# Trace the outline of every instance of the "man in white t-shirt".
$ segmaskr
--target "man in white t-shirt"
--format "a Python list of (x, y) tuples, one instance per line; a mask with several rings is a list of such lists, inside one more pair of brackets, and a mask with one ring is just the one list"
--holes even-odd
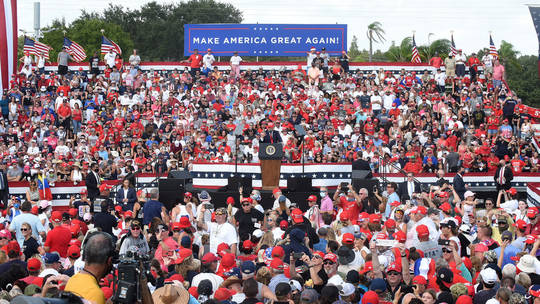
[(215, 58), (212, 53), (210, 47), (207, 51), (207, 55), (206, 53), (203, 57), (203, 62), (202, 71), (206, 76), (213, 68), (213, 66), (212, 66), (215, 61)]
[(493, 71), (493, 55), (489, 54), (489, 51), (486, 47), (484, 50), (485, 54), (482, 58), (482, 62), (485, 73), (492, 73)]
[(243, 60), (239, 55), (238, 57), (238, 53), (236, 50), (230, 60), (231, 72), (231, 77), (233, 77), (237, 80), (240, 76), (240, 64)]
[(382, 99), (377, 90), (376, 89), (370, 99), (373, 113), (376, 117), (379, 113), (380, 114), (382, 107)]
[(395, 99), (395, 95), (389, 90), (387, 90), (383, 96), (383, 98), (382, 96), (384, 108), (388, 109), (386, 110), (390, 110), (392, 109), (392, 105)]
[(116, 53), (115, 54), (111, 48), (108, 53), (104, 55), (104, 60), (107, 66), (108, 66), (111, 68), (115, 65)]
[(236, 254), (238, 238), (235, 227), (231, 224), (227, 222), (227, 212), (226, 208), (218, 208), (215, 213), (216, 222), (207, 222), (203, 221), (203, 215), (206, 210), (207, 209), (203, 206), (197, 216), (198, 221), (198, 225), (208, 232), (210, 235), (209, 242), (210, 240), (210, 252), (217, 253), (217, 248), (219, 244), (224, 243), (229, 245), (232, 253)]
[(311, 51), (307, 53), (307, 68), (309, 69), (312, 65), (313, 60), (316, 56), (316, 49), (317, 48), (313, 47), (309, 50)]

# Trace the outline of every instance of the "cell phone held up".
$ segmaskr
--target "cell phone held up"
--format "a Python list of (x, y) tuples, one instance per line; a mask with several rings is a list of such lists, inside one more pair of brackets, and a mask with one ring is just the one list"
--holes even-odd
[(438, 245), (445, 246), (449, 246), (450, 244), (450, 240), (443, 239), (439, 239), (438, 241)]

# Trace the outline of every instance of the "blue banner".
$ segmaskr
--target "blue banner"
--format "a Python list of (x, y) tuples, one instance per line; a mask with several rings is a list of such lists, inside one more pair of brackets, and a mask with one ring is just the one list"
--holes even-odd
[(232, 56), (235, 51), (241, 56), (305, 56), (313, 46), (318, 52), (324, 47), (330, 55), (337, 56), (347, 49), (347, 25), (342, 24), (243, 24), (185, 24), (184, 29), (184, 56), (190, 56), (196, 48), (200, 53), (206, 53), (207, 49), (211, 49), (215, 56)]

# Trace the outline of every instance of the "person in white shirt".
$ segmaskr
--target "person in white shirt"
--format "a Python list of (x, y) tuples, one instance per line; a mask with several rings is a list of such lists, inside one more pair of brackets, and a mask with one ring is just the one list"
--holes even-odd
[(445, 91), (445, 87), (446, 75), (444, 72), (442, 72), (440, 68), (438, 68), (434, 78), (439, 92), (441, 93)]
[(380, 114), (382, 107), (382, 99), (377, 90), (375, 90), (373, 96), (371, 96), (371, 102), (372, 108), (374, 115), (376, 115)]
[(42, 55), (44, 54), (39, 54), (41, 55), (37, 56), (37, 66), (38, 70), (42, 75), (45, 72), (44, 67), (45, 69), (46, 58)]
[(312, 62), (313, 60), (316, 56), (316, 49), (317, 48), (313, 47), (309, 50), (311, 51), (307, 53), (307, 66), (308, 70), (312, 65)]
[(109, 66), (111, 68), (115, 65), (116, 53), (113, 52), (113, 50), (109, 50), (109, 52), (104, 56), (104, 60), (107, 66)]
[(461, 48), (460, 50), (459, 48), (458, 53), (455, 58), (456, 62), (456, 76), (459, 77), (464, 77), (465, 75), (465, 63), (467, 59), (465, 55), (463, 54)]
[(231, 224), (227, 222), (227, 216), (228, 214), (226, 208), (218, 208), (215, 213), (216, 222), (205, 222), (203, 219), (206, 208), (203, 203), (202, 206), (197, 216), (199, 228), (200, 226), (210, 234), (209, 243), (210, 241), (210, 252), (217, 253), (217, 248), (219, 244), (224, 243), (229, 245), (232, 253), (236, 254), (236, 250), (237, 246), (238, 238), (235, 227)]
[(215, 61), (215, 58), (211, 52), (211, 51), (210, 47), (207, 51), (207, 55), (206, 53), (203, 57), (203, 65), (202, 70), (203, 74), (208, 75), (208, 73), (212, 71), (213, 67), (214, 66), (212, 66)]
[(482, 58), (482, 62), (485, 73), (492, 73), (493, 71), (493, 55), (489, 54), (489, 51), (486, 47), (484, 50), (485, 54)]
[(240, 63), (244, 60), (239, 56), (237, 51), (235, 51), (233, 56), (230, 59), (231, 73), (231, 77), (233, 77), (237, 80), (240, 76)]
[(395, 99), (395, 95), (389, 90), (387, 90), (383, 96), (383, 98), (382, 96), (384, 108), (388, 109), (386, 110), (390, 110), (392, 109), (392, 105)]
[(137, 50), (135, 49), (133, 49), (133, 53), (134, 54), (130, 55), (129, 60), (130, 64), (133, 68), (138, 69), (139, 65), (141, 60), (139, 55), (137, 55)]

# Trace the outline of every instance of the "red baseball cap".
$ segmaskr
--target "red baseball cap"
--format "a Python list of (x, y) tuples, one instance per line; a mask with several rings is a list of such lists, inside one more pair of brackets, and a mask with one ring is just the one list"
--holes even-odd
[(401, 243), (405, 243), (407, 239), (407, 237), (405, 233), (401, 230), (399, 230), (393, 234), (394, 239)]
[(286, 220), (282, 220), (279, 225), (282, 230), (287, 229), (289, 224), (288, 223)]
[(474, 251), (477, 252), (485, 252), (489, 250), (487, 246), (483, 243), (479, 243), (475, 246)]
[(534, 207), (529, 207), (527, 213), (527, 217), (531, 219), (535, 218), (538, 214), (538, 208)]
[(75, 208), (70, 208), (68, 212), (71, 217), (73, 217), (77, 216), (78, 210)]
[(278, 270), (282, 270), (284, 269), (284, 265), (283, 261), (279, 258), (273, 258), (270, 264), (270, 268)]
[(427, 214), (427, 208), (424, 206), (417, 206), (416, 209), (416, 213), (419, 213), (425, 215)]
[(418, 237), (424, 237), (429, 236), (430, 233), (428, 227), (425, 225), (419, 225), (416, 227), (416, 231), (418, 235)]
[(514, 226), (521, 230), (525, 230), (527, 228), (528, 224), (523, 220), (520, 219), (515, 222)]
[(52, 222), (59, 223), (62, 221), (62, 213), (59, 211), (52, 211), (50, 219)]
[(80, 191), (80, 194), (83, 195), (87, 195), (88, 193), (87, 189), (86, 188), (82, 188)]
[(298, 208), (296, 208), (291, 212), (291, 216), (294, 223), (299, 223), (303, 222), (303, 215), (302, 211)]
[(80, 256), (80, 251), (81, 251), (79, 247), (75, 245), (72, 245), (68, 247), (67, 253), (68, 257), (70, 257), (74, 259), (78, 259)]
[(323, 260), (330, 260), (334, 263), (337, 263), (338, 259), (337, 255), (336, 255), (333, 253), (328, 253), (324, 256)]
[(181, 263), (187, 258), (193, 254), (192, 250), (190, 249), (184, 248), (180, 248), (178, 252), (178, 257), (175, 261), (175, 264), (179, 264)]
[(396, 271), (400, 273), (402, 272), (402, 267), (396, 262), (391, 263), (387, 268), (386, 271), (387, 273), (391, 271)]
[(365, 263), (363, 269), (360, 271), (359, 272), (360, 274), (364, 274), (370, 271), (373, 271), (373, 266), (372, 261), (369, 261)]
[(184, 216), (180, 218), (179, 222), (179, 226), (182, 230), (183, 229), (191, 227), (191, 223), (188, 217)]
[(229, 289), (221, 287), (217, 289), (214, 294), (214, 298), (219, 301), (224, 301), (229, 300), (232, 296), (233, 295)]
[(425, 277), (420, 275), (418, 275), (414, 277), (412, 281), (413, 284), (424, 285), (428, 284), (427, 283), (427, 281)]
[(281, 189), (278, 187), (277, 187), (273, 189), (273, 193), (274, 195), (279, 192), (281, 192)]
[(101, 184), (99, 188), (100, 192), (107, 190), (109, 190), (113, 187), (112, 186), (105, 184)]
[(235, 202), (234, 198), (231, 196), (229, 196), (226, 201), (227, 204), (234, 204)]
[(227, 253), (225, 251), (230, 249), (230, 246), (228, 244), (224, 243), (220, 243), (217, 247), (217, 254), (221, 256), (222, 256)]
[(33, 271), (31, 272), (38, 271), (41, 269), (41, 260), (36, 258), (30, 258), (27, 262), (27, 267), (28, 271)]
[(12, 251), (18, 254), (20, 254), (20, 247), (17, 241), (16, 240), (12, 240), (7, 244), (6, 251), (8, 254)]
[(395, 229), (396, 227), (396, 221), (392, 219), (388, 219), (384, 224), (388, 229)]
[(512, 195), (516, 195), (517, 194), (517, 190), (516, 189), (512, 187), (513, 188), (508, 189), (506, 192)]
[(317, 201), (317, 197), (314, 195), (310, 195), (307, 200), (310, 201)]
[(245, 240), (244, 242), (243, 240), (242, 247), (247, 250), (252, 250), (254, 248), (255, 244), (250, 240)]
[(343, 233), (342, 242), (344, 244), (353, 244), (355, 239), (354, 235), (350, 233), (345, 233), (344, 235)]
[(379, 215), (377, 214), (370, 214), (369, 217), (369, 222), (372, 223), (380, 223), (381, 221), (381, 219)]
[(210, 252), (204, 255), (201, 261), (204, 264), (208, 264), (217, 261), (219, 261), (219, 257), (218, 257), (214, 254)]
[(447, 202), (444, 203), (439, 207), (443, 212), (448, 213), (451, 211), (451, 205)]
[(273, 258), (280, 258), (284, 257), (285, 253), (283, 247), (279, 246), (275, 246), (272, 250), (271, 255)]
[(118, 205), (117, 206), (116, 205), (114, 209), (116, 210), (114, 211), (121, 212), (122, 210), (122, 206)]

